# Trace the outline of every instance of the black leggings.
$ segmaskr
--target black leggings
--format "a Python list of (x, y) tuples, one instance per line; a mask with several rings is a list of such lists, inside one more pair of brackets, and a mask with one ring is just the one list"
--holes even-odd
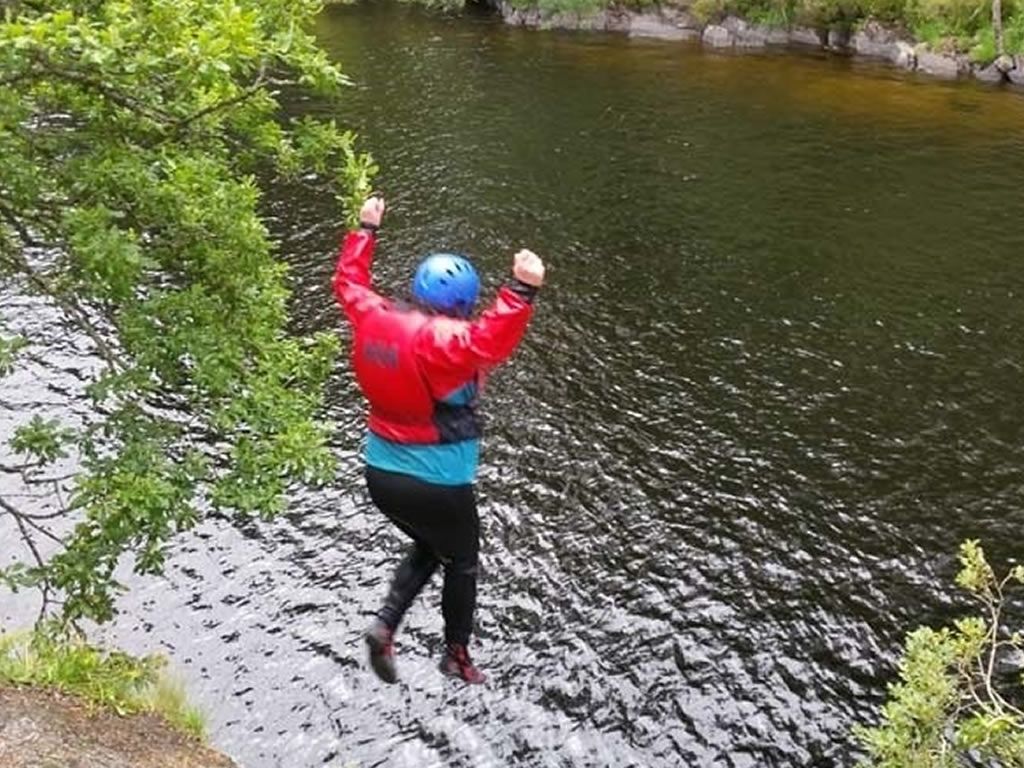
[(396, 628), (410, 605), (440, 565), (445, 569), (442, 603), (446, 642), (468, 644), (471, 633), (476, 600), (476, 584), (479, 543), (479, 524), (473, 485), (447, 486), (428, 483), (408, 475), (367, 467), (366, 478), (370, 496), (376, 506), (397, 526), (412, 539), (413, 543), (394, 573), (384, 606), (377, 616), (392, 629)]

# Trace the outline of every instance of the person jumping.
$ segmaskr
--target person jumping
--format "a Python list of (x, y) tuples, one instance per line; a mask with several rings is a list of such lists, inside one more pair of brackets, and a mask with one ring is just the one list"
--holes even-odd
[(539, 256), (525, 249), (514, 254), (512, 277), (485, 311), (471, 320), (481, 284), (473, 265), (463, 256), (436, 252), (421, 261), (412, 280), (412, 304), (394, 301), (377, 294), (371, 287), (371, 260), (385, 209), (384, 199), (371, 196), (361, 207), (359, 228), (344, 235), (334, 279), (334, 292), (353, 329), (351, 359), (358, 384), (369, 405), (365, 476), (370, 496), (375, 506), (412, 541), (393, 575), (382, 607), (365, 635), (371, 667), (385, 683), (397, 682), (393, 637), (407, 609), (440, 565), (444, 571), (442, 606), (446, 649), (439, 668), (445, 674), (475, 684), (486, 680), (468, 654), (476, 603), (479, 526), (474, 487), (482, 431), (476, 409), (485, 373), (510, 357), (524, 335), (546, 270)]

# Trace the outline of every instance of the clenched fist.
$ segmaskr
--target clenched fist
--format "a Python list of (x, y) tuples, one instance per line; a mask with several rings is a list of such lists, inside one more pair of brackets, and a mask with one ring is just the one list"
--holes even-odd
[(540, 257), (528, 249), (522, 249), (514, 255), (513, 273), (516, 279), (528, 285), (539, 288), (543, 284), (545, 273), (545, 267)]
[(365, 201), (362, 206), (360, 212), (360, 223), (379, 227), (386, 207), (382, 197), (372, 196)]

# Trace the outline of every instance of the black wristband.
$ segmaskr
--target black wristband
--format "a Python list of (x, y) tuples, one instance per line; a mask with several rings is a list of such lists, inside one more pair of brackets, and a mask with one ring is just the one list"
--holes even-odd
[(379, 231), (381, 225), (367, 222), (360, 222), (360, 228), (361, 228), (375, 234)]
[(521, 297), (529, 303), (532, 303), (535, 297), (539, 291), (539, 287), (528, 284), (516, 278), (512, 278), (508, 284), (509, 289)]

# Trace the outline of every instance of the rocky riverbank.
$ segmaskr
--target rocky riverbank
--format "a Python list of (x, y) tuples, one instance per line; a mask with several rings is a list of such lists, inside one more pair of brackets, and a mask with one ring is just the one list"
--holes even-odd
[(540, 29), (570, 29), (604, 31), (676, 41), (693, 41), (715, 49), (756, 49), (774, 46), (809, 46), (841, 53), (886, 61), (899, 68), (946, 79), (971, 78), (990, 83), (1006, 83), (1024, 87), (1024, 56), (1005, 56), (985, 66), (971, 61), (966, 55), (937, 52), (883, 25), (870, 21), (856, 29), (792, 27), (782, 28), (754, 24), (733, 15), (714, 23), (704, 23), (685, 6), (668, 5), (641, 12), (620, 8), (609, 8), (595, 13), (581, 14), (567, 12), (547, 14), (536, 8), (516, 8), (505, 0), (496, 0), (495, 6), (507, 23)]
[(77, 698), (42, 689), (0, 686), (0, 766), (6, 768), (236, 768), (235, 763), (225, 756), (203, 746), (153, 715), (137, 715), (122, 717), (111, 711), (89, 707)]

